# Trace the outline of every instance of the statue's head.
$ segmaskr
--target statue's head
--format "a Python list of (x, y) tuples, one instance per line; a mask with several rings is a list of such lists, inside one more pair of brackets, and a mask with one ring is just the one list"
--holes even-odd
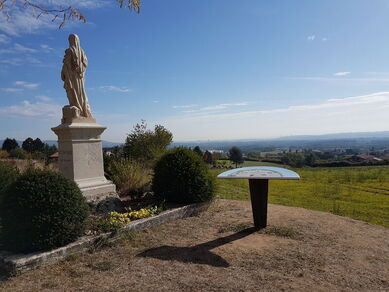
[(78, 35), (74, 34), (70, 34), (68, 39), (69, 41), (69, 46), (72, 47), (79, 47), (80, 45), (80, 41)]

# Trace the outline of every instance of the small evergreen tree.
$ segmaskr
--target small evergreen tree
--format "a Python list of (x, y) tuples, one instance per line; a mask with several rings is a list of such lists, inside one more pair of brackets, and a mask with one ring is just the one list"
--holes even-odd
[(200, 148), (201, 147), (197, 146), (192, 150), (201, 157), (203, 157), (203, 153)]
[(38, 138), (36, 138), (33, 142), (33, 152), (43, 152), (43, 151), (45, 144)]
[(14, 149), (18, 148), (19, 146), (16, 140), (14, 139), (6, 138), (3, 143), (2, 148), (2, 150), (9, 152)]
[(22, 145), (22, 149), (26, 151), (27, 152), (32, 153), (34, 150), (34, 140), (30, 137), (27, 138), (27, 139), (23, 141)]

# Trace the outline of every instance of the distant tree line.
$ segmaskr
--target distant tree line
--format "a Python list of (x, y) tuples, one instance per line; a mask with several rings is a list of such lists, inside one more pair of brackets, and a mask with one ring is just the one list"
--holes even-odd
[(389, 162), (386, 158), (381, 161), (367, 161), (355, 162), (350, 160), (351, 155), (341, 155), (343, 156), (336, 155), (337, 151), (316, 152), (308, 149), (304, 149), (299, 152), (297, 151), (293, 152), (291, 151), (287, 152), (285, 151), (276, 158), (270, 158), (260, 159), (264, 162), (269, 162), (282, 164), (297, 168), (306, 167), (304, 166), (313, 167), (340, 167), (355, 166), (378, 165), (385, 165), (389, 164)]
[(33, 139), (29, 137), (23, 141), (21, 147), (20, 146), (16, 139), (6, 138), (3, 143), (0, 153), (0, 158), (8, 158), (6, 157), (21, 159), (45, 159), (58, 151), (57, 147), (54, 145), (51, 146), (46, 143), (42, 142), (40, 138)]
[[(212, 167), (217, 167), (218, 163), (218, 160), (229, 160), (236, 165), (234, 166), (238, 168), (238, 164), (242, 164), (244, 161), (243, 155), (239, 147), (234, 146), (230, 149), (226, 156), (219, 152), (211, 152), (207, 150), (203, 152), (199, 146), (197, 146), (193, 148), (193, 151), (201, 157), (202, 157), (204, 161), (208, 164), (214, 166)], [(223, 165), (225, 167), (224, 162)]]

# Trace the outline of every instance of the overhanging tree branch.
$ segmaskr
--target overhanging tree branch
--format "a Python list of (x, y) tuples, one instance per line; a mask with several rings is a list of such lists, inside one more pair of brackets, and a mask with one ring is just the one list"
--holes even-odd
[[(43, 6), (33, 1), (27, 0), (0, 0), (0, 11), (3, 12), (3, 16), (9, 20), (12, 16), (12, 11), (18, 8), (23, 9), (30, 9), (32, 15), (38, 19), (43, 15), (47, 15), (52, 17), (53, 22), (58, 19), (61, 19), (59, 26), (60, 29), (64, 27), (65, 23), (70, 20), (70, 21), (79, 20), (86, 24), (86, 19), (84, 15), (77, 9), (71, 6), (65, 7), (59, 5), (58, 7), (53, 7)], [(137, 13), (140, 13), (140, 7), (141, 5), (140, 0), (116, 0), (119, 4), (121, 8), (126, 8)]]

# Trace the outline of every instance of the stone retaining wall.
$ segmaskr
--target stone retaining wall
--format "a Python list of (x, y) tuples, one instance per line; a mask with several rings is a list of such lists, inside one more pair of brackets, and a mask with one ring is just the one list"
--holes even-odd
[(188, 217), (195, 216), (204, 211), (209, 207), (209, 203), (203, 203), (199, 204), (194, 204), (181, 207), (166, 211), (156, 216), (146, 218), (134, 221), (124, 226), (119, 230), (114, 232), (106, 233), (95, 236), (86, 236), (81, 238), (77, 241), (60, 248), (45, 252), (39, 252), (28, 254), (12, 254), (5, 252), (0, 252), (0, 274), (6, 276), (11, 276), (36, 268), (40, 266), (57, 262), (64, 259), (70, 255), (87, 251), (97, 244), (99, 242), (103, 240), (115, 240), (116, 235), (126, 232), (137, 232), (147, 228), (157, 226), (171, 221)]

